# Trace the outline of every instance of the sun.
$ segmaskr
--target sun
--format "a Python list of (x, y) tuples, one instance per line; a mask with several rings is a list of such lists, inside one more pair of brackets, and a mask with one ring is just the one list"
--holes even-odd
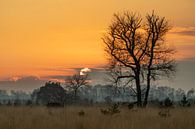
[(91, 69), (87, 68), (84, 68), (80, 70), (80, 75), (86, 75), (86, 73), (91, 72)]

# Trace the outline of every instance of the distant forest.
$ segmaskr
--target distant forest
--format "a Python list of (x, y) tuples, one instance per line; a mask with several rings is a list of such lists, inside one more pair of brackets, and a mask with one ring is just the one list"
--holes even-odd
[[(74, 91), (71, 87), (67, 86), (63, 86), (59, 83), (51, 82), (47, 82), (45, 85), (39, 88), (34, 90), (32, 93), (28, 93), (21, 91), (12, 91), (8, 92), (3, 90), (0, 90), (0, 103), (1, 105), (16, 106), (24, 105), (28, 106), (39, 105), (45, 106), (52, 105), (56, 106), (75, 105), (88, 105), (99, 104), (120, 103), (136, 103), (136, 96), (134, 96), (132, 90), (128, 87), (114, 87), (111, 85), (101, 85), (89, 86), (91, 85), (82, 86), (78, 89), (76, 98), (75, 99)], [(168, 99), (173, 102), (176, 106), (185, 105), (182, 103), (184, 103), (189, 106), (195, 104), (195, 90), (191, 89), (187, 91), (185, 91), (181, 89), (176, 89), (164, 86), (156, 87), (158, 86), (152, 86), (151, 91), (149, 95), (149, 105), (154, 105), (158, 106), (159, 105), (164, 101)], [(143, 88), (144, 90), (144, 85)]]

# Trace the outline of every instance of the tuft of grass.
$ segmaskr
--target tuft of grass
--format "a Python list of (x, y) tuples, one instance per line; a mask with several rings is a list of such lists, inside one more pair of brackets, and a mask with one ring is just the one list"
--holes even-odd
[(169, 109), (162, 109), (162, 110), (158, 112), (160, 113), (158, 113), (160, 117), (165, 118), (170, 117), (171, 116), (170, 111)]
[(84, 116), (85, 114), (86, 113), (82, 110), (81, 109), (78, 113), (79, 116)]
[(119, 104), (115, 103), (113, 104), (108, 108), (106, 109), (100, 109), (101, 113), (105, 115), (113, 115), (117, 113), (120, 113), (119, 106)]

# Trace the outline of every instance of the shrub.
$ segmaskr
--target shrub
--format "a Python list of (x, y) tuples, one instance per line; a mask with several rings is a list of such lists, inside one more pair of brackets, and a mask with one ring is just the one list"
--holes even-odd
[(130, 109), (130, 110), (134, 108), (134, 103), (129, 103), (128, 105), (128, 109)]
[(164, 108), (168, 108), (173, 107), (173, 101), (169, 99), (171, 98), (167, 97), (165, 100), (160, 102), (160, 107)]
[(170, 117), (171, 115), (170, 116), (170, 112), (167, 108), (167, 110), (162, 110), (158, 113), (160, 117), (167, 118), (165, 117)]
[(191, 105), (186, 96), (184, 95), (182, 100), (180, 102), (180, 106), (184, 107), (188, 107), (191, 106)]
[(117, 113), (120, 113), (119, 106), (119, 104), (117, 103), (112, 104), (109, 108), (105, 109), (100, 109), (101, 113), (103, 113), (105, 115), (110, 114), (108, 115), (113, 115)]
[(85, 114), (86, 113), (82, 110), (78, 112), (79, 117), (80, 116), (84, 116)]

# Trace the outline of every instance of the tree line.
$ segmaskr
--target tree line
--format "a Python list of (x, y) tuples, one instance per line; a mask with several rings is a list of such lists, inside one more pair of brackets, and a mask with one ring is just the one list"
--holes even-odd
[[(99, 85), (93, 86), (87, 85), (83, 85), (78, 88), (77, 89), (76, 98), (75, 95), (75, 88), (73, 84), (72, 89), (68, 82), (66, 85), (62, 86), (63, 85), (57, 82), (48, 82), (44, 84), (46, 85), (40, 87), (40, 88), (36, 89), (31, 93), (19, 92), (13, 91), (9, 93), (5, 91), (1, 91), (0, 94), (0, 104), (2, 105), (15, 106), (24, 105), (31, 106), (35, 105), (50, 106), (57, 106), (76, 105), (81, 105), (79, 104), (86, 105), (91, 105), (102, 104), (104, 105), (118, 103), (129, 105), (127, 104), (135, 104), (136, 100), (136, 96), (133, 95), (133, 93), (130, 88), (118, 88), (116, 93), (116, 88), (111, 85)], [(195, 104), (195, 90), (191, 89), (187, 91), (185, 91), (181, 89), (176, 89), (168, 87), (160, 87), (152, 86), (151, 89), (149, 96), (148, 103), (151, 105), (155, 106), (172, 105), (174, 104), (180, 106), (189, 106)]]

